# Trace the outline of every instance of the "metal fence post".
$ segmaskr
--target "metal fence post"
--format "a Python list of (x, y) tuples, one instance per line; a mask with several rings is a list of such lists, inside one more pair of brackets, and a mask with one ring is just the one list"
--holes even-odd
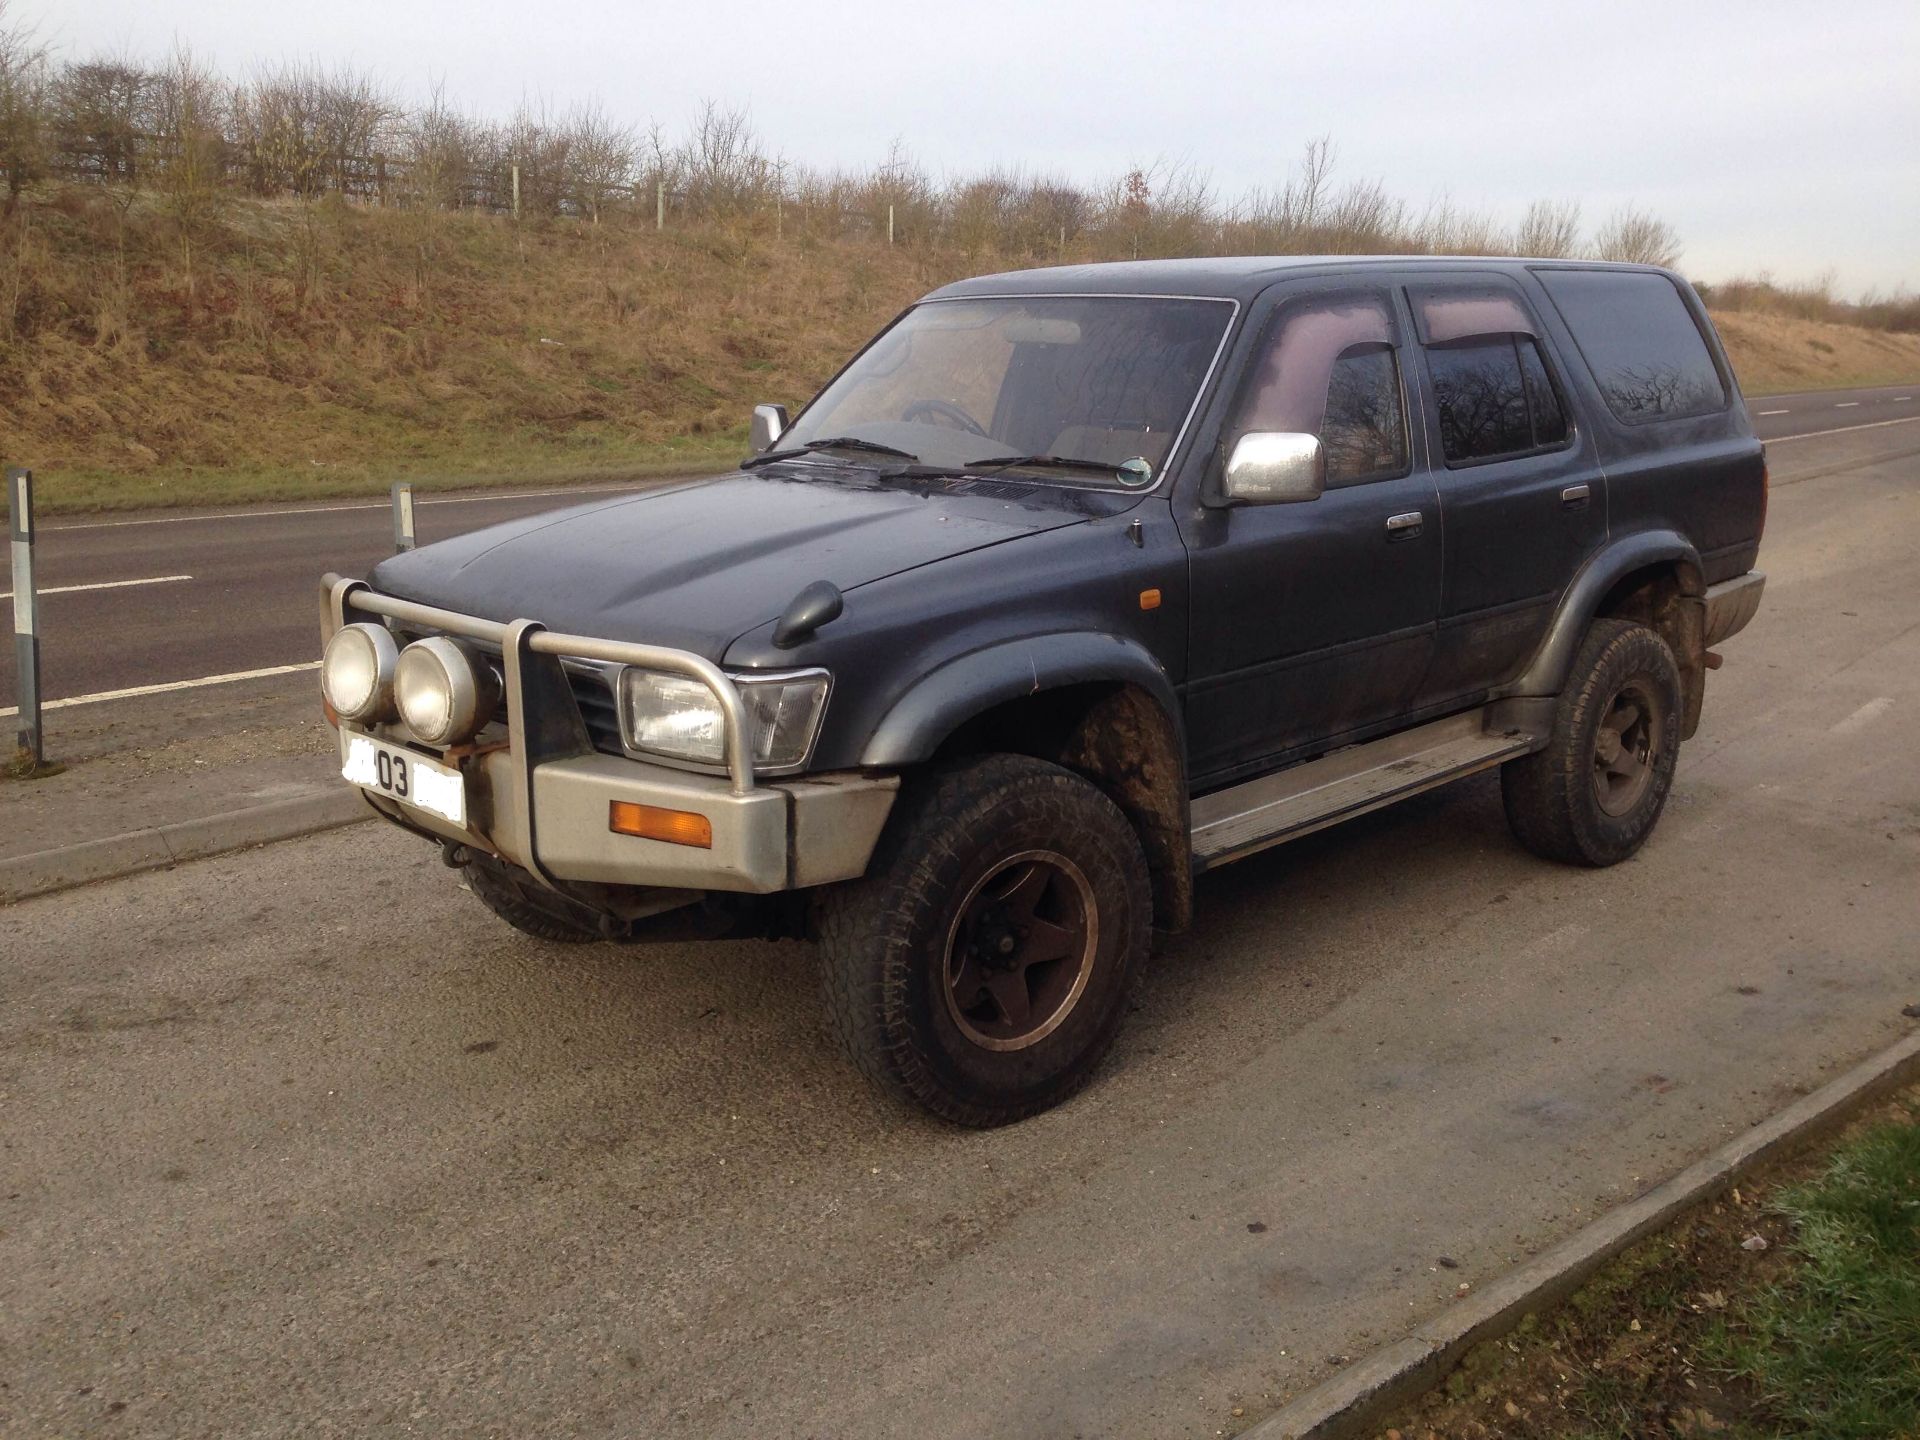
[(7, 475), (18, 695), (17, 763), (31, 773), (39, 770), (45, 761), (39, 677), (39, 643), (33, 557), (32, 471), (10, 466)]
[(656, 182), (656, 231), (664, 230), (665, 199), (664, 195), (664, 180)]
[(398, 553), (412, 550), (416, 546), (413, 488), (410, 482), (395, 482), (391, 489), (394, 549)]

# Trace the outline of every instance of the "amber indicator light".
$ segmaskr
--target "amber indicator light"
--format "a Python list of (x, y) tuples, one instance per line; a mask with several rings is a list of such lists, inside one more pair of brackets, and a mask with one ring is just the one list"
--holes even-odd
[(1151, 611), (1160, 607), (1162, 600), (1161, 591), (1157, 588), (1151, 588), (1140, 591), (1139, 600), (1140, 608), (1144, 611)]
[(633, 802), (611, 801), (609, 826), (613, 832), (685, 846), (707, 849), (712, 848), (712, 827), (709, 818), (697, 813), (661, 808)]

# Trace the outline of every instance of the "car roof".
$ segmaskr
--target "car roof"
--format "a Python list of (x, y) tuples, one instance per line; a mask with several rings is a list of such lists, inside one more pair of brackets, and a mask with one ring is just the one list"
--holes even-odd
[(1052, 294), (1178, 295), (1248, 301), (1269, 285), (1293, 275), (1327, 274), (1385, 268), (1431, 270), (1517, 270), (1539, 264), (1672, 274), (1659, 267), (1615, 262), (1499, 257), (1404, 255), (1358, 256), (1304, 256), (1237, 256), (1144, 260), (1035, 268), (973, 277), (944, 286), (923, 297), (930, 300), (981, 296)]

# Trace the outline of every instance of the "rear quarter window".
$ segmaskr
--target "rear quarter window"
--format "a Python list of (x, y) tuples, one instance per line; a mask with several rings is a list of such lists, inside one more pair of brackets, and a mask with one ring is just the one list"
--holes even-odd
[(1534, 272), (1567, 324), (1612, 413), (1623, 422), (1635, 423), (1702, 415), (1725, 409), (1729, 397), (1703, 335), (1672, 280), (1655, 273), (1544, 269)]

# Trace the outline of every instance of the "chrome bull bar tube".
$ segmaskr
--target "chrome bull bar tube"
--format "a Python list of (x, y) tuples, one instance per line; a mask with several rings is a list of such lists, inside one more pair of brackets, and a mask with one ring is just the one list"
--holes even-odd
[[(677, 649), (552, 632), (524, 619), (507, 625), (378, 593), (362, 582), (327, 574), (321, 581), (327, 631), (344, 624), (349, 610), (423, 626), (506, 648), (510, 640), (522, 641), (533, 653), (627, 665), (685, 675), (700, 681), (714, 697), (723, 720), (723, 751), (732, 794), (745, 796), (755, 788), (750, 726), (739, 690), (722, 669), (699, 655)], [(509, 660), (507, 670), (510, 690), (519, 668)], [(507, 697), (510, 708), (517, 708), (515, 694)]]

